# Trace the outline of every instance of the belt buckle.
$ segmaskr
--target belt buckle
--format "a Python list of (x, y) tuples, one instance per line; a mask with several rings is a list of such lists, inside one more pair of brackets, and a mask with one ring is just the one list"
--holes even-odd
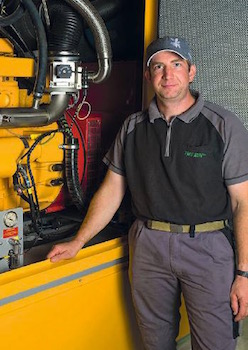
[(183, 226), (181, 225), (174, 224), (170, 223), (170, 232), (173, 233), (182, 233), (183, 231)]

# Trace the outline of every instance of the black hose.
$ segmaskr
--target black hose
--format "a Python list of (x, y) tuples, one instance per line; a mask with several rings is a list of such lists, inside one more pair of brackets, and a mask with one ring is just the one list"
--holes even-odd
[(34, 98), (40, 100), (41, 96), (42, 97), (45, 86), (46, 79), (47, 63), (47, 43), (45, 30), (37, 9), (32, 0), (22, 0), (22, 1), (30, 16), (32, 22), (34, 26), (34, 29), (36, 33), (38, 44), (38, 50), (39, 54), (38, 65), (37, 78), (35, 83), (34, 92)]
[(78, 174), (78, 151), (79, 147), (78, 143), (78, 139), (70, 136), (65, 136), (65, 145), (66, 145), (72, 148), (65, 149), (65, 174), (68, 191), (72, 199), (74, 205), (81, 211), (85, 206), (85, 202), (83, 193)]
[(67, 4), (60, 1), (55, 0), (49, 3), (49, 10), (50, 22), (51, 22), (48, 34), (49, 51), (53, 51), (58, 52), (60, 51), (75, 52), (78, 46), (81, 37), (83, 33), (83, 22), (81, 17), (72, 7)]
[(64, 116), (59, 119), (58, 123), (60, 128), (64, 129), (65, 135), (64, 141), (65, 147), (64, 151), (65, 173), (66, 182), (69, 193), (73, 203), (80, 211), (85, 207), (85, 200), (78, 173), (78, 150), (79, 148), (78, 139), (74, 137), (72, 132)]
[(24, 13), (24, 10), (22, 6), (23, 5), (19, 5), (13, 13), (4, 17), (2, 16), (0, 16), (0, 26), (2, 27), (9, 26), (13, 24), (19, 20), (20, 20)]

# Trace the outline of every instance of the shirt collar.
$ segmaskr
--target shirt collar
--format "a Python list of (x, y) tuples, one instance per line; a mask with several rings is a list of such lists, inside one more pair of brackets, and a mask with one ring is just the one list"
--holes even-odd
[[(204, 101), (201, 95), (201, 94), (196, 91), (191, 91), (192, 94), (195, 98), (195, 102), (188, 110), (183, 113), (179, 115), (175, 116), (181, 120), (186, 123), (190, 123), (191, 122), (198, 116), (202, 109), (204, 105)], [(164, 119), (163, 115), (159, 110), (157, 106), (156, 99), (156, 97), (154, 97), (151, 102), (148, 108), (149, 115), (149, 119), (151, 123), (154, 123), (155, 119), (161, 118)]]

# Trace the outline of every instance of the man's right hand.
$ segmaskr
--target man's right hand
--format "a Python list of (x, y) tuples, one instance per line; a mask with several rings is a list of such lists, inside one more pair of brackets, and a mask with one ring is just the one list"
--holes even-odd
[(110, 170), (109, 169), (103, 182), (91, 201), (87, 214), (76, 236), (72, 241), (55, 245), (46, 257), (52, 262), (57, 262), (61, 260), (73, 258), (84, 245), (87, 242), (102, 230), (109, 222), (122, 202), (126, 189), (126, 182), (125, 177)]
[(59, 244), (56, 244), (48, 254), (47, 257), (52, 263), (67, 259), (70, 259), (76, 256), (76, 255), (82, 247), (84, 245), (79, 240), (75, 239), (71, 241)]

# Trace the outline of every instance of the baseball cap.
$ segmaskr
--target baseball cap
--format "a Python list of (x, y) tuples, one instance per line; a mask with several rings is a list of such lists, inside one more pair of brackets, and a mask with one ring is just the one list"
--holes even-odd
[(146, 54), (146, 65), (149, 66), (152, 59), (157, 53), (164, 51), (168, 51), (176, 53), (184, 59), (190, 61), (188, 62), (192, 63), (192, 58), (188, 44), (185, 39), (176, 37), (171, 37), (165, 36), (167, 37), (160, 38), (154, 41), (147, 47)]

